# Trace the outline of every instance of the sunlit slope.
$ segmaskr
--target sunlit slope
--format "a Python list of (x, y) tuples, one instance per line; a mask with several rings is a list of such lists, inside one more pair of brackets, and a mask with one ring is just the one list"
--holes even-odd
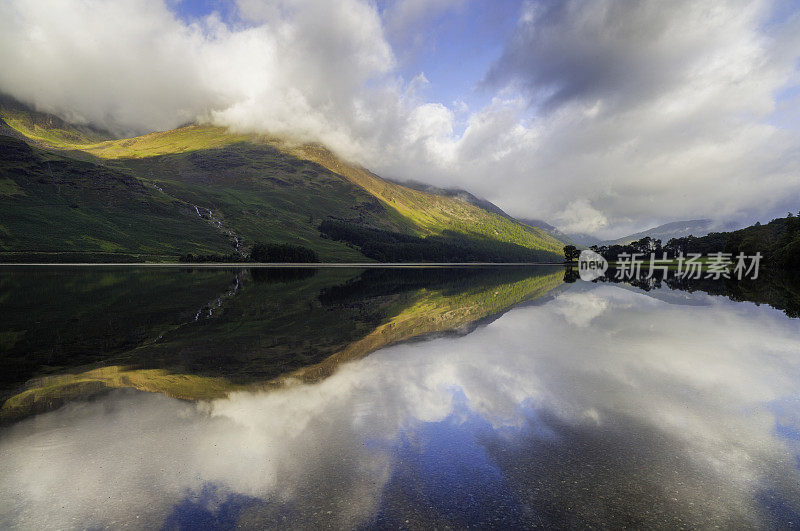
[(76, 144), (70, 147), (82, 150), (104, 159), (120, 159), (145, 158), (163, 155), (169, 155), (207, 149), (219, 148), (242, 142), (252, 142), (258, 139), (252, 135), (238, 135), (229, 132), (223, 128), (210, 126), (191, 125), (171, 130), (151, 133), (137, 137), (104, 141), (105, 142)]
[(554, 259), (559, 259), (564, 244), (540, 229), (528, 226), (458, 199), (419, 191), (384, 180), (360, 166), (350, 164), (338, 158), (328, 150), (317, 145), (287, 148), (289, 152), (313, 161), (346, 177), (363, 188), (413, 222), (425, 234), (442, 234), (447, 231), (521, 245), (533, 249), (555, 253)]
[(165, 132), (153, 133), (136, 138), (110, 141), (73, 147), (78, 148), (100, 158), (139, 162), (141, 168), (147, 159), (223, 148), (248, 150), (251, 145), (269, 145), (280, 151), (290, 161), (295, 159), (313, 162), (356, 185), (377, 199), (390, 211), (388, 224), (422, 236), (444, 234), (450, 232), (472, 237), (517, 244), (532, 249), (551, 252), (556, 261), (564, 244), (540, 229), (528, 226), (458, 199), (418, 191), (383, 179), (361, 167), (344, 161), (319, 145), (299, 145), (286, 143), (278, 139), (253, 135), (236, 135), (218, 127), (193, 125)]
[[(51, 114), (35, 111), (10, 98), (0, 95), (0, 120), (4, 121), (11, 129), (16, 131), (22, 136), (49, 146), (67, 148), (94, 143), (111, 139), (111, 134), (90, 127), (71, 124)], [(0, 126), (0, 134), (2, 134), (2, 126)]]

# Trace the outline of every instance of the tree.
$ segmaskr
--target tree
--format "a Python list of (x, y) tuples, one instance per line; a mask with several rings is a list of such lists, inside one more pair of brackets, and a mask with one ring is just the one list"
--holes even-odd
[(573, 245), (567, 245), (563, 248), (565, 259), (568, 261), (574, 261), (578, 259), (580, 255), (580, 251)]
[(300, 246), (283, 244), (266, 244), (258, 242), (254, 244), (251, 250), (249, 257), (250, 261), (254, 262), (269, 263), (283, 263), (287, 262), (300, 263), (308, 263), (319, 262), (318, 255), (314, 250)]

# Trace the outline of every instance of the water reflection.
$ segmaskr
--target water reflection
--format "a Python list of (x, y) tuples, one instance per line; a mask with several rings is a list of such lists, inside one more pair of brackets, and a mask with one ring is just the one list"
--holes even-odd
[(779, 311), (699, 293), (688, 294), (691, 305), (658, 299), (658, 290), (645, 292), (614, 285), (577, 283), (539, 304), (521, 305), (465, 335), (451, 335), (392, 346), (339, 365), (323, 378), (260, 391), (245, 390), (203, 402), (186, 402), (158, 394), (121, 389), (16, 423), (0, 433), (0, 525), (36, 528), (217, 525), (322, 527), (530, 526), (534, 525), (786, 527), (799, 524), (800, 340), (797, 324)]
[(329, 375), (341, 362), (358, 358), (389, 344), (433, 334), (467, 329), (520, 303), (546, 295), (561, 284), (560, 268), (381, 269), (377, 270), (329, 269), (205, 269), (193, 270), (128, 268), (112, 270), (66, 270), (63, 278), (51, 269), (1, 271), (12, 304), (0, 306), (7, 342), (0, 342), (0, 359), (8, 369), (1, 391), (0, 421), (11, 421), (58, 407), (68, 401), (103, 392), (109, 388), (126, 387), (165, 393), (176, 398), (207, 399), (225, 396), (233, 390), (278, 385), (288, 378), (309, 381)]

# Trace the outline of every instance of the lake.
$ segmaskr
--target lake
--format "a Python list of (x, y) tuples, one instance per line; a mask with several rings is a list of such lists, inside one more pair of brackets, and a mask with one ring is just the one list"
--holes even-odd
[(30, 529), (117, 528), (332, 528), (729, 527), (787, 528), (800, 526), (800, 291), (794, 278), (764, 275), (757, 281), (699, 281), (689, 284), (582, 282), (561, 267), (388, 268), (42, 267), (0, 267), (0, 527)]

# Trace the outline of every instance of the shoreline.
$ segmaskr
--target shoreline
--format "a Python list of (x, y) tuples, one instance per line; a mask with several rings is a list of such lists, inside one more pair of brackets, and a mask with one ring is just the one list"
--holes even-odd
[(570, 264), (545, 262), (505, 262), (501, 263), (483, 262), (437, 263), (373, 263), (360, 263), (356, 262), (350, 263), (268, 263), (228, 262), (224, 263), (204, 262), (193, 263), (169, 262), (162, 263), (146, 262), (142, 263), (130, 262), (90, 263), (83, 262), (67, 263), (48, 263), (0, 262), (0, 267), (46, 266), (67, 267), (200, 267), (215, 267), (278, 268), (439, 268), (452, 267), (537, 266), (562, 266)]

